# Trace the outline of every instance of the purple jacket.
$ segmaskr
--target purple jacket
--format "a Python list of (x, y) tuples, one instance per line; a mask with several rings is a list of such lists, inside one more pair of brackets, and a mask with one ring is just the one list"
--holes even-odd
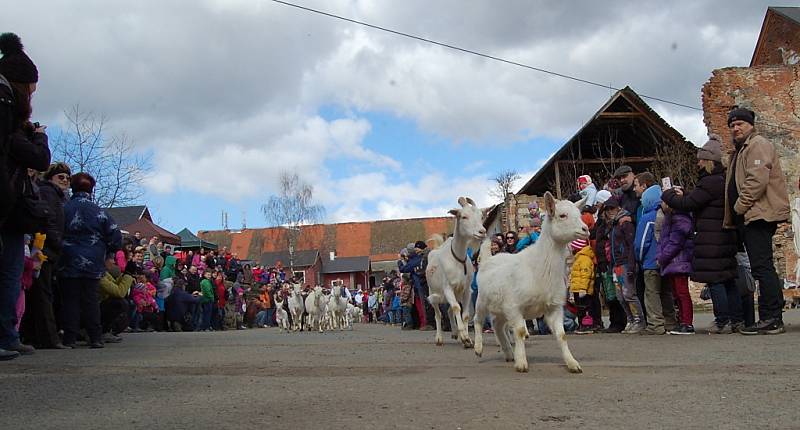
[(691, 217), (687, 213), (676, 211), (669, 213), (665, 213), (660, 240), (658, 246), (657, 260), (661, 269), (662, 276), (671, 275), (688, 275), (692, 273), (693, 244), (691, 237), (693, 230), (693, 222)]

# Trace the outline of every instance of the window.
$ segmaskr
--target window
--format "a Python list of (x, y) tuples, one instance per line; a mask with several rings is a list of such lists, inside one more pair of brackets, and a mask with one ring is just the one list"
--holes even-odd
[(301, 284), (305, 284), (305, 272), (303, 271), (294, 271), (293, 274), (294, 277), (298, 279), (299, 279)]

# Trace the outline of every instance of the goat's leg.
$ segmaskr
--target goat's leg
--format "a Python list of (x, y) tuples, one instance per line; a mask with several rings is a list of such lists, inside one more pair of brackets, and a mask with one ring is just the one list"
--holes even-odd
[(430, 303), (434, 310), (435, 318), (436, 329), (435, 342), (437, 346), (442, 346), (443, 344), (442, 316), (441, 311), (437, 303)]
[(545, 320), (556, 339), (559, 346), (560, 346), (563, 358), (568, 368), (571, 373), (582, 373), (582, 368), (572, 355), (568, 347), (565, 333), (563, 325), (564, 321), (563, 314), (563, 306), (557, 306), (556, 308), (545, 314)]
[(475, 336), (474, 341), (474, 347), (475, 353), (478, 357), (482, 357), (483, 347), (483, 336), (482, 327), (485, 316), (485, 311), (482, 307), (482, 304), (478, 298), (478, 302), (476, 305), (473, 322)]
[(521, 316), (517, 316), (510, 321), (513, 329), (513, 335), (515, 340), (514, 351), (515, 370), (519, 372), (528, 372), (529, 368), (525, 346), (525, 341), (529, 335), (525, 321)]
[(509, 337), (507, 321), (504, 317), (496, 316), (492, 324), (497, 341), (503, 351), (506, 362), (512, 362), (514, 358)]
[(444, 288), (444, 294), (446, 299), (450, 305), (452, 313), (455, 317), (458, 329), (458, 335), (465, 348), (471, 348), (473, 344), (469, 336), (466, 325), (462, 319), (461, 312), (461, 306), (451, 288)]
[(457, 325), (457, 323), (453, 312), (452, 307), (448, 307), (448, 316), (450, 324), (451, 330), (451, 338), (455, 340), (459, 339), (458, 332), (456, 329)]

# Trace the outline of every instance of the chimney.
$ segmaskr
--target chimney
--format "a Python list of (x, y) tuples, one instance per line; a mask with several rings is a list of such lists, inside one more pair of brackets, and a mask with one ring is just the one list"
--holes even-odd
[(330, 251), (329, 253), (329, 257), (330, 261), (334, 261), (335, 259), (335, 251)]

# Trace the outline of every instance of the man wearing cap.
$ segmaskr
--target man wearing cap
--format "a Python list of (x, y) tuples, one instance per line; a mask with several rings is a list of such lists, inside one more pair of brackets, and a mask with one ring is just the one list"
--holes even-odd
[(747, 335), (756, 334), (777, 334), (785, 332), (781, 315), (784, 303), (781, 284), (774, 267), (772, 242), (778, 223), (788, 221), (790, 212), (787, 187), (778, 156), (772, 143), (756, 133), (754, 128), (755, 114), (752, 110), (737, 107), (728, 114), (728, 125), (733, 134), (734, 146), (726, 181), (725, 228), (737, 228), (744, 243), (751, 265), (752, 276), (759, 282), (759, 321), (755, 325), (741, 329), (740, 333)]
[(631, 167), (626, 165), (618, 167), (614, 173), (614, 179), (618, 180), (620, 184), (620, 188), (616, 191), (619, 193), (620, 201), (620, 206), (628, 212), (633, 219), (634, 224), (637, 221), (636, 216), (640, 202), (639, 198), (636, 194), (634, 187), (635, 175)]

